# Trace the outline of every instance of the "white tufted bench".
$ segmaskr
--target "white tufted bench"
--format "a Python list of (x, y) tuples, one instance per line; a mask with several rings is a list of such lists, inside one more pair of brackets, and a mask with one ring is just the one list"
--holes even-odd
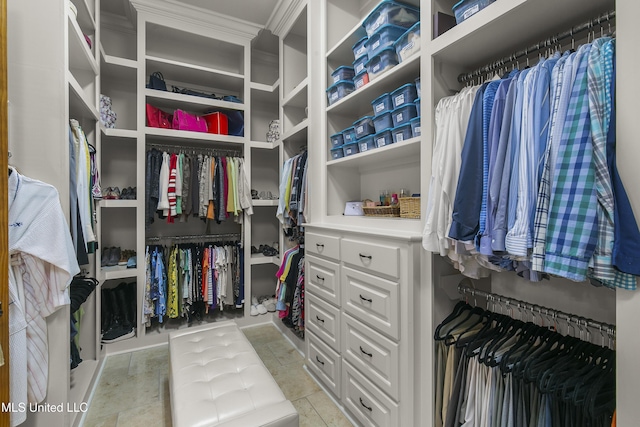
[(291, 402), (286, 399), (279, 387), (245, 336), (233, 321), (215, 323), (205, 328), (180, 330), (169, 335), (170, 365), (170, 386), (173, 427), (207, 427), (211, 426), (232, 427), (249, 427), (258, 426), (281, 427), (299, 427), (299, 416)]

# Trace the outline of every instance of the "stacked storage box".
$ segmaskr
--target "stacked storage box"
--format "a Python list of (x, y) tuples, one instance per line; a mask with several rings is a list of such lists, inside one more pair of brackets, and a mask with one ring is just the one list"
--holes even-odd
[(417, 97), (416, 87), (414, 83), (408, 83), (393, 91), (390, 95), (394, 109), (391, 113), (393, 125), (393, 129), (392, 133), (394, 142), (399, 142), (413, 137), (411, 124), (410, 121), (418, 116), (416, 106), (414, 101)]
[[(332, 85), (326, 90), (330, 106), (352, 92), (361, 88), (393, 67), (419, 51), (420, 28), (419, 24), (420, 12), (418, 7), (390, 0), (382, 0), (362, 23), (366, 34), (351, 47), (355, 58), (352, 67), (340, 66), (332, 74)], [(372, 102), (373, 115), (363, 117), (353, 123), (353, 127), (346, 129), (331, 136), (330, 152), (332, 160), (392, 144), (397, 141), (419, 135), (419, 95), (416, 90), (416, 84), (419, 86), (419, 80), (415, 83), (408, 84), (391, 93), (384, 93)]]
[(365, 65), (368, 73), (369, 80), (373, 80), (399, 63), (398, 55), (394, 46), (399, 39), (404, 35), (408, 28), (419, 22), (420, 16), (419, 8), (390, 0), (384, 0), (370, 13), (363, 23), (368, 39), (366, 43), (368, 59)]

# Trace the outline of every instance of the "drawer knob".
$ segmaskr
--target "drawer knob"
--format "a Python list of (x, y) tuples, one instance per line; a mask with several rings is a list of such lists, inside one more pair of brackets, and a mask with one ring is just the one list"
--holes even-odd
[(326, 322), (325, 321), (325, 320), (316, 315), (316, 320), (322, 323)]
[(316, 243), (316, 247), (319, 249), (324, 248), (324, 244), (318, 243)]
[(360, 294), (359, 297), (361, 300), (366, 301), (370, 303), (372, 303), (372, 299), (368, 298), (365, 297)]
[(359, 257), (365, 259), (372, 260), (372, 256), (370, 255), (365, 255), (361, 253), (359, 253)]
[(363, 401), (361, 397), (359, 399), (360, 403), (363, 407), (371, 412), (372, 411), (372, 407), (366, 405)]
[(359, 347), (361, 352), (362, 353), (367, 356), (371, 358), (372, 358), (373, 354), (371, 353), (366, 352), (361, 346)]
[(317, 280), (322, 281), (326, 280), (325, 279), (325, 278), (318, 275), (316, 275)]
[(316, 358), (315, 356), (317, 362), (324, 366), (325, 364), (325, 362), (321, 361), (317, 355), (316, 354)]

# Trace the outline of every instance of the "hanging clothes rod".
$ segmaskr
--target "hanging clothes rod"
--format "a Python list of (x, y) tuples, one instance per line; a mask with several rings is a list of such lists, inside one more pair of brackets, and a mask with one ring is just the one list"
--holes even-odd
[(160, 149), (164, 151), (173, 150), (179, 152), (186, 152), (196, 154), (221, 155), (225, 156), (238, 157), (242, 156), (242, 149), (221, 149), (215, 148), (195, 147), (191, 146), (177, 145), (154, 143), (148, 143), (145, 145), (149, 148), (156, 148)]
[(604, 323), (556, 310), (547, 308), (534, 304), (479, 290), (473, 288), (460, 283), (458, 286), (458, 292), (462, 295), (470, 295), (474, 297), (481, 297), (492, 302), (503, 303), (508, 306), (513, 306), (519, 309), (528, 311), (533, 314), (548, 316), (554, 319), (561, 319), (569, 323), (577, 325), (579, 327), (589, 327), (606, 333), (613, 338), (615, 337), (615, 325)]
[(170, 236), (161, 236), (147, 237), (145, 242), (155, 242), (165, 240), (183, 241), (192, 240), (215, 240), (233, 238), (240, 238), (242, 233), (225, 233), (223, 234), (199, 235)]
[(542, 49), (554, 46), (560, 41), (568, 38), (572, 38), (574, 35), (583, 31), (592, 29), (595, 27), (611, 21), (615, 16), (615, 10), (612, 10), (588, 21), (572, 27), (568, 30), (557, 34), (530, 46), (530, 47), (517, 51), (510, 55), (479, 68), (471, 72), (458, 75), (458, 82), (463, 83), (469, 82), (476, 78), (498, 69), (506, 64), (512, 63), (518, 59), (529, 56), (530, 53), (536, 52)]

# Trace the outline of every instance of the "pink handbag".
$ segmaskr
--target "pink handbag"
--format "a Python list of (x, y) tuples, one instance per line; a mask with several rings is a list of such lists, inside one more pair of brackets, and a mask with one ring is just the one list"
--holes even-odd
[(160, 109), (149, 104), (146, 104), (146, 111), (147, 125), (148, 127), (163, 128), (171, 129), (172, 117), (171, 115)]
[(172, 127), (174, 129), (189, 131), (202, 132), (207, 133), (207, 125), (205, 119), (201, 117), (191, 114), (179, 109), (174, 111)]

